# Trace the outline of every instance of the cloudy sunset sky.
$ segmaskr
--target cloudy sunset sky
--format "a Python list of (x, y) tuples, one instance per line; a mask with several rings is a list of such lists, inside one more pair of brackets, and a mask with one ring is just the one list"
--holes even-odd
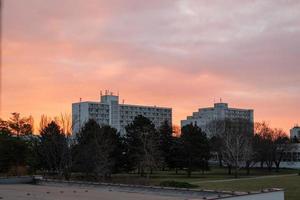
[(2, 75), (2, 106), (1, 117), (7, 118), (11, 112), (20, 112), (23, 116), (32, 114), (37, 122), (42, 114), (52, 116), (71, 111), (71, 103), (80, 99), (99, 101), (100, 90), (108, 89), (120, 93), (120, 100), (125, 99), (125, 103), (165, 106), (173, 108), (173, 123), (179, 125), (181, 120), (201, 107), (210, 106), (220, 98), (233, 107), (254, 109), (255, 121), (267, 121), (274, 127), (282, 128), (287, 132), (296, 122), (300, 123), (300, 0), (153, 0), (149, 1), (135, 0), (4, 0), (3, 11), (2, 51), (3, 56)]

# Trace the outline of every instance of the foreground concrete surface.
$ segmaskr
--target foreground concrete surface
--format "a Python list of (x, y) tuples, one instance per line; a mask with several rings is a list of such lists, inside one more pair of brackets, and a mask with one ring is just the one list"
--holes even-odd
[(196, 191), (191, 191), (160, 189), (155, 189), (139, 187), (128, 187), (130, 186), (123, 187), (113, 186), (71, 185), (52, 183), (45, 184), (34, 185), (28, 184), (10, 184), (0, 185), (0, 199), (7, 200), (53, 200), (86, 200), (84, 199), (93, 200), (99, 199), (104, 200), (156, 200), (187, 200), (215, 199), (238, 200), (284, 200), (284, 192), (281, 190), (270, 192), (260, 192), (251, 194), (237, 193), (232, 195), (220, 192)]
[(62, 186), (46, 185), (40, 185), (18, 184), (11, 185), (0, 185), (0, 199), (7, 200), (14, 200), (18, 199), (23, 200), (35, 199), (44, 200), (86, 200), (84, 199), (93, 200), (99, 199), (104, 200), (114, 200), (118, 199), (127, 200), (181, 200), (188, 198), (186, 196), (168, 194), (150, 193), (146, 192), (124, 191), (112, 189), (105, 187), (90, 187), (72, 186), (60, 185)]

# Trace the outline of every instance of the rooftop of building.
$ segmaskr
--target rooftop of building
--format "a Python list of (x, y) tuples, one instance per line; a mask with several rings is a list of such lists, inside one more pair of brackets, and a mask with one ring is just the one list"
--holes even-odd
[(300, 127), (297, 123), (291, 130), (296, 129), (300, 129)]

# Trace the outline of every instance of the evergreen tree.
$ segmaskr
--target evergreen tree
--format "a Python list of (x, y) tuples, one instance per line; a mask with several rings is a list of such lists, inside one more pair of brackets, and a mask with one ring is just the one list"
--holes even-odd
[(100, 127), (97, 122), (91, 119), (85, 125), (82, 129), (77, 135), (77, 144), (73, 146), (74, 168), (77, 171), (85, 172), (87, 177), (92, 172), (98, 180), (99, 177), (105, 178), (110, 176), (112, 172), (116, 169), (116, 164), (118, 156), (122, 152), (118, 149), (120, 142), (120, 137), (116, 129), (109, 126)]
[[(14, 168), (15, 169), (19, 167), (25, 167), (26, 165), (26, 158), (28, 151), (28, 149), (26, 143), (23, 139), (18, 137), (14, 137), (6, 132), (4, 132), (0, 131), (0, 172), (6, 173)], [(13, 175), (19, 175), (17, 170), (13, 171)]]
[(60, 127), (53, 121), (52, 122), (42, 129), (40, 135), (40, 150), (39, 152), (42, 157), (41, 158), (44, 169), (48, 170), (52, 172), (59, 173), (61, 176), (65, 170), (69, 167), (70, 158), (70, 154), (68, 145), (67, 140), (65, 136), (61, 131)]
[(160, 157), (159, 151), (158, 134), (153, 123), (147, 118), (139, 114), (133, 121), (133, 122), (126, 127), (126, 134), (125, 139), (127, 148), (127, 152), (128, 164), (129, 169), (138, 169), (141, 175), (144, 175), (145, 170), (150, 170), (150, 171), (159, 165)]
[(172, 128), (169, 123), (168, 121), (165, 121), (159, 129), (159, 146), (160, 154), (161, 152), (163, 171), (165, 167), (166, 166), (170, 168), (171, 166), (171, 158), (172, 160), (171, 150), (173, 143)]
[(192, 171), (196, 169), (200, 169), (203, 171), (208, 169), (208, 162), (210, 155), (209, 141), (205, 133), (196, 125), (189, 124), (189, 125), (184, 126), (182, 129), (181, 137), (182, 147), (183, 145), (184, 164), (187, 169), (187, 173), (190, 178)]

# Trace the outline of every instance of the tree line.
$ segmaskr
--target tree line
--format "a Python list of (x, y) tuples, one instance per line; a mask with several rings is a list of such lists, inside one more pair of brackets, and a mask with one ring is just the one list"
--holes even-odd
[(56, 175), (69, 179), (72, 173), (81, 173), (85, 178), (92, 177), (98, 180), (109, 178), (114, 173), (137, 173), (141, 176), (148, 177), (156, 170), (181, 170), (185, 170), (189, 178), (194, 170), (204, 172), (209, 169), (209, 162), (212, 156), (217, 156), (220, 166), (228, 167), (229, 174), (233, 168), (236, 177), (241, 167), (247, 168), (249, 173), (254, 164), (260, 163), (262, 167), (267, 166), (271, 170), (274, 163), (278, 170), (284, 153), (289, 150), (289, 138), (280, 130), (271, 128), (265, 123), (258, 124), (254, 127), (252, 123), (244, 120), (228, 121), (213, 121), (203, 130), (195, 124), (190, 124), (182, 127), (180, 136), (174, 136), (172, 126), (166, 121), (158, 128), (147, 118), (141, 115), (137, 116), (132, 122), (126, 126), (126, 135), (120, 135), (117, 130), (107, 125), (100, 125), (92, 119), (86, 122), (79, 132), (71, 136), (70, 116), (65, 115), (52, 119), (43, 115), (40, 124), (39, 135), (33, 135), (33, 119), (29, 117), (21, 118), (18, 113), (14, 113), (8, 121), (0, 120), (0, 173), (6, 173), (16, 175), (25, 171), (33, 174), (39, 172)]
[(253, 124), (253, 123), (243, 119), (238, 119), (233, 121), (231, 120), (213, 121), (206, 126), (207, 130), (212, 136), (210, 140), (212, 151), (217, 156), (220, 166), (226, 166), (228, 169), (228, 173), (231, 174), (233, 168), (235, 177), (237, 177), (239, 169), (244, 168), (247, 170), (247, 174), (250, 175), (250, 169), (259, 165), (262, 168), (266, 167), (270, 172), (275, 165), (276, 171), (279, 171), (280, 165), (286, 153), (293, 151), (295, 149), (294, 140), (291, 140), (283, 130), (269, 127), (269, 125), (265, 122), (257, 123)]

